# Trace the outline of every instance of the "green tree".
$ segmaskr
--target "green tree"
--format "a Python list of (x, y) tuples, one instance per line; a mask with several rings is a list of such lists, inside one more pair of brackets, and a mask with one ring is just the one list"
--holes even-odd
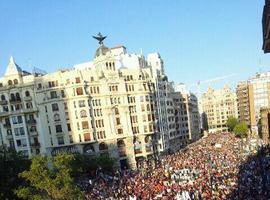
[(248, 128), (246, 124), (242, 122), (241, 122), (235, 126), (233, 130), (233, 131), (237, 137), (243, 138), (247, 137), (248, 132)]
[(238, 123), (238, 119), (232, 116), (228, 117), (226, 124), (229, 130), (232, 131), (233, 131), (235, 127)]
[(29, 185), (23, 186), (18, 188), (15, 192), (18, 197), (25, 199), (33, 199), (38, 200), (45, 199), (64, 200), (68, 200), (83, 199), (83, 194), (75, 184), (73, 179), (71, 176), (71, 164), (74, 159), (74, 155), (66, 154), (60, 154), (53, 158), (42, 156), (37, 156), (32, 159), (32, 163), (29, 170), (23, 172), (18, 175), (23, 178), (27, 181)]
[(81, 175), (82, 174), (87, 173), (91, 171), (95, 171), (99, 166), (105, 171), (112, 171), (115, 161), (115, 159), (108, 156), (103, 155), (101, 156), (92, 156), (81, 154), (77, 154), (72, 162), (72, 175), (75, 177), (77, 177)]
[(5, 146), (0, 146), (0, 199), (17, 199), (17, 198), (13, 191), (20, 185), (24, 185), (24, 181), (23, 179), (18, 177), (19, 176), (17, 175), (25, 170), (29, 169), (30, 163), (31, 163), (29, 159), (25, 158), (26, 157), (21, 154), (23, 153), (17, 153), (14, 149), (8, 148)]

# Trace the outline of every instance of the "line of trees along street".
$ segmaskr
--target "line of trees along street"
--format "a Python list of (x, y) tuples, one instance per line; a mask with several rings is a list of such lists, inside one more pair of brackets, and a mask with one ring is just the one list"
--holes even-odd
[(83, 199), (83, 193), (77, 185), (75, 179), (88, 173), (96, 170), (100, 167), (105, 171), (112, 171), (115, 161), (115, 160), (107, 156), (100, 156), (94, 157), (86, 155), (76, 154), (60, 154), (53, 157), (41, 156), (36, 156), (30, 159), (25, 158), (22, 154), (18, 153), (14, 150), (8, 148), (4, 146), (0, 146), (0, 199), (30, 199), (41, 200), (45, 199), (64, 200)]

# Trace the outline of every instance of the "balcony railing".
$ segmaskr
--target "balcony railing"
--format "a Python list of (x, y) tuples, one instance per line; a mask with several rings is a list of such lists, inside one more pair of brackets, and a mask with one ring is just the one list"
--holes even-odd
[(0, 111), (0, 117), (2, 117), (10, 114), (9, 113), (8, 111), (7, 111)]
[(31, 125), (36, 124), (36, 120), (34, 119), (29, 119), (31, 120), (27, 120), (27, 123)]
[(24, 99), (26, 101), (32, 101), (32, 97), (30, 96), (25, 96)]
[(11, 126), (11, 124), (9, 123), (7, 123), (3, 125), (5, 128), (10, 128)]
[(147, 145), (145, 146), (146, 152), (152, 152), (152, 145)]
[(8, 139), (13, 139), (12, 133), (11, 135), (7, 135), (6, 138), (6, 139), (10, 140)]
[(142, 153), (142, 149), (134, 149), (135, 154), (139, 154)]
[(21, 102), (21, 99), (19, 98), (15, 99), (11, 99), (9, 100), (11, 104), (12, 103), (16, 103)]
[(31, 130), (29, 131), (30, 135), (30, 136), (34, 136), (38, 135), (38, 134), (37, 130)]
[(31, 147), (39, 148), (40, 147), (40, 143), (36, 142), (34, 143), (29, 144), (31, 145)]
[(8, 103), (7, 100), (0, 100), (0, 105), (6, 105)]

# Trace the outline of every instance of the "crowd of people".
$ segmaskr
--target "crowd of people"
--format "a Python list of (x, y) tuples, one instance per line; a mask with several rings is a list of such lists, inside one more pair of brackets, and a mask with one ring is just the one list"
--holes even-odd
[(118, 171), (112, 174), (106, 174), (99, 170), (95, 177), (92, 177), (85, 182), (85, 198), (99, 200), (112, 200), (116, 199), (123, 200), (139, 200), (162, 199), (166, 200), (217, 199), (268, 199), (269, 195), (267, 189), (270, 178), (269, 174), (269, 161), (268, 157), (269, 151), (265, 150), (260, 154), (251, 156), (242, 153), (242, 140), (229, 133), (222, 133), (218, 134), (211, 134), (207, 137), (200, 140), (181, 151), (177, 152), (172, 155), (167, 155), (161, 158), (159, 163), (154, 167), (146, 167), (142, 170), (141, 168), (135, 171), (130, 170)]

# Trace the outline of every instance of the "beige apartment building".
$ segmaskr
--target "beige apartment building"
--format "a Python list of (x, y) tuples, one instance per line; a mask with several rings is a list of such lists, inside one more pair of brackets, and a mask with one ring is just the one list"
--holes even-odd
[(253, 94), (249, 94), (250, 91), (248, 81), (241, 81), (243, 82), (239, 82), (236, 89), (237, 98), (238, 112), (239, 116), (238, 114), (239, 121), (243, 122), (249, 127), (251, 127), (251, 123), (250, 104), (250, 96)]
[(197, 140), (201, 137), (200, 130), (200, 117), (198, 107), (198, 103), (197, 99), (195, 95), (191, 93), (187, 93), (175, 92), (173, 94), (172, 92), (173, 100), (173, 106), (175, 123), (175, 129), (176, 129), (170, 136), (170, 144), (171, 148), (175, 150), (179, 150), (180, 148), (184, 147), (188, 144)]
[(240, 121), (246, 122), (249, 126), (251, 129), (252, 133), (256, 134), (258, 133), (258, 129), (259, 123), (261, 116), (261, 108), (269, 108), (270, 104), (270, 72), (267, 72), (263, 73), (258, 73), (253, 77), (244, 82), (240, 82), (238, 85), (237, 89), (237, 93), (239, 112), (239, 117)]
[(209, 132), (220, 132), (227, 131), (227, 128), (226, 123), (229, 116), (231, 116), (238, 117), (237, 102), (236, 94), (233, 92), (229, 86), (225, 86), (224, 88), (217, 90), (211, 89), (213, 88), (208, 88), (207, 92), (202, 95), (202, 99), (201, 101), (202, 103), (203, 115), (207, 119), (204, 119), (207, 123), (208, 128)]
[[(97, 155), (104, 154), (117, 158), (119, 166), (135, 168), (138, 160), (145, 159), (155, 159), (159, 154), (167, 153), (170, 148), (171, 135), (175, 132), (175, 120), (171, 85), (164, 71), (163, 61), (158, 53), (149, 54), (146, 59), (142, 54), (129, 54), (124, 46), (109, 48), (104, 45), (102, 39), (93, 60), (75, 66), (71, 69), (59, 70), (53, 73), (46, 74), (42, 73), (29, 73), (22, 70), (11, 57), (4, 76), (0, 80), (0, 133), (0, 142), (29, 156), (40, 154), (55, 155), (62, 152), (83, 153), (90, 155)], [(171, 148), (177, 148), (181, 145), (182, 140)]]

